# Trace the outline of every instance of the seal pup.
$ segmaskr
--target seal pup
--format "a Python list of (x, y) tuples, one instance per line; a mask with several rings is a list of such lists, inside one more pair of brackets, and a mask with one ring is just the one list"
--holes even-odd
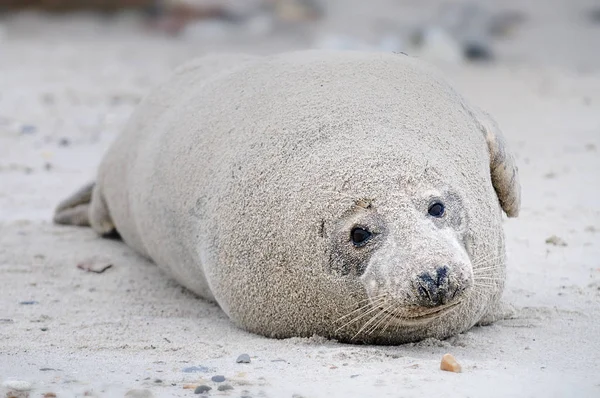
[(451, 336), (471, 328), (498, 303), (505, 281), (505, 254), (501, 212), (517, 217), (521, 195), (515, 163), (497, 126), (486, 114), (470, 105), (436, 73), (420, 61), (404, 55), (353, 52), (301, 51), (268, 56), (224, 55), (207, 56), (184, 65), (143, 100), (102, 161), (95, 181), (58, 206), (54, 221), (61, 224), (89, 225), (102, 236), (116, 231), (129, 246), (157, 264), (185, 286), (207, 300), (215, 301), (236, 325), (248, 331), (276, 338), (319, 335), (347, 342), (396, 344)]

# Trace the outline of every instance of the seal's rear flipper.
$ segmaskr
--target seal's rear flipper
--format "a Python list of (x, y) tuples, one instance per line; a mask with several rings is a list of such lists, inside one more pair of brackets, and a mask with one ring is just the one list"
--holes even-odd
[(89, 217), (89, 209), (91, 201), (94, 183), (89, 183), (61, 202), (56, 208), (53, 220), (55, 224), (83, 226), (90, 226)]
[(119, 237), (110, 217), (107, 209), (95, 183), (92, 182), (81, 188), (58, 205), (55, 211), (53, 221), (57, 224), (93, 227), (98, 233), (105, 237)]

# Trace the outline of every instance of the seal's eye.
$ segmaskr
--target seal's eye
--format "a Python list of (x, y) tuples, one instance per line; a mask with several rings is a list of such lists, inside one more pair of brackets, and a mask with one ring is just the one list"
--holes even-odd
[(365, 245), (370, 238), (372, 237), (372, 233), (366, 229), (360, 227), (356, 227), (351, 230), (351, 234), (350, 234), (352, 242), (354, 246), (359, 247)]
[(433, 202), (429, 207), (428, 211), (429, 215), (433, 216), (434, 217), (439, 218), (443, 216), (445, 212), (445, 208), (442, 202)]

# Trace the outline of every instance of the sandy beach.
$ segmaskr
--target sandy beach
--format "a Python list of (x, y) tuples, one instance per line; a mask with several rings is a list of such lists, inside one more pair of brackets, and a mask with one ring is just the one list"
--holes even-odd
[[(418, 20), (427, 11), (410, 1), (402, 7), (388, 0), (373, 8), (352, 0), (354, 8), (332, 1), (332, 12), (307, 35), (279, 34), (238, 38), (239, 34), (201, 27), (175, 39), (143, 28), (135, 15), (127, 14), (106, 18), (81, 13), (69, 17), (27, 13), (0, 19), (0, 373), (1, 393), (11, 397), (10, 381), (29, 382), (29, 396), (98, 397), (193, 397), (196, 386), (211, 386), (206, 396), (251, 397), (421, 397), (425, 395), (453, 397), (600, 397), (600, 96), (600, 24), (585, 16), (594, 1), (503, 2), (527, 16), (513, 36), (495, 43), (495, 61), (482, 63), (431, 61), (461, 93), (495, 117), (515, 154), (519, 165), (523, 199), (520, 217), (505, 221), (508, 261), (505, 300), (516, 308), (513, 316), (489, 326), (477, 327), (444, 341), (431, 339), (401, 346), (361, 346), (342, 344), (319, 337), (273, 340), (250, 334), (234, 327), (219, 307), (197, 298), (119, 241), (98, 238), (91, 229), (52, 225), (52, 212), (59, 201), (93, 178), (100, 159), (141, 98), (176, 66), (193, 57), (217, 51), (267, 54), (285, 50), (323, 46), (325, 37), (348, 35), (355, 20), (364, 24), (353, 33), (368, 40), (368, 24), (394, 12), (403, 21)], [(442, 372), (439, 368), (443, 354), (452, 353), (462, 365), (463, 373)], [(77, 266), (110, 266), (104, 273), (86, 272)], [(251, 363), (236, 363), (239, 354), (249, 354)], [(211, 380), (221, 374), (226, 381)]]

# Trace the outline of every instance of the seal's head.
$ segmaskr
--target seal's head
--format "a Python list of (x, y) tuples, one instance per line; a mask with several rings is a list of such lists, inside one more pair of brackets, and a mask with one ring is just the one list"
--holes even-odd
[[(498, 296), (502, 287), (503, 271), (501, 266), (489, 266), (498, 263), (501, 253), (497, 242), (493, 262), (486, 262), (474, 248), (474, 232), (469, 205), (463, 189), (456, 189), (440, 180), (441, 173), (434, 169), (428, 169), (419, 176), (420, 183), (405, 181), (394, 195), (357, 199), (340, 218), (333, 222), (329, 233), (331, 249), (330, 263), (334, 271), (360, 282), (369, 298), (353, 307), (338, 320), (338, 332), (350, 327), (354, 334), (350, 340), (374, 340), (394, 341), (394, 334), (409, 335), (435, 335), (441, 329), (447, 330), (449, 325), (464, 324), (464, 313), (482, 313), (494, 296)], [(487, 219), (494, 225), (497, 221), (498, 213), (492, 210)], [(475, 316), (466, 317), (472, 322)]]

